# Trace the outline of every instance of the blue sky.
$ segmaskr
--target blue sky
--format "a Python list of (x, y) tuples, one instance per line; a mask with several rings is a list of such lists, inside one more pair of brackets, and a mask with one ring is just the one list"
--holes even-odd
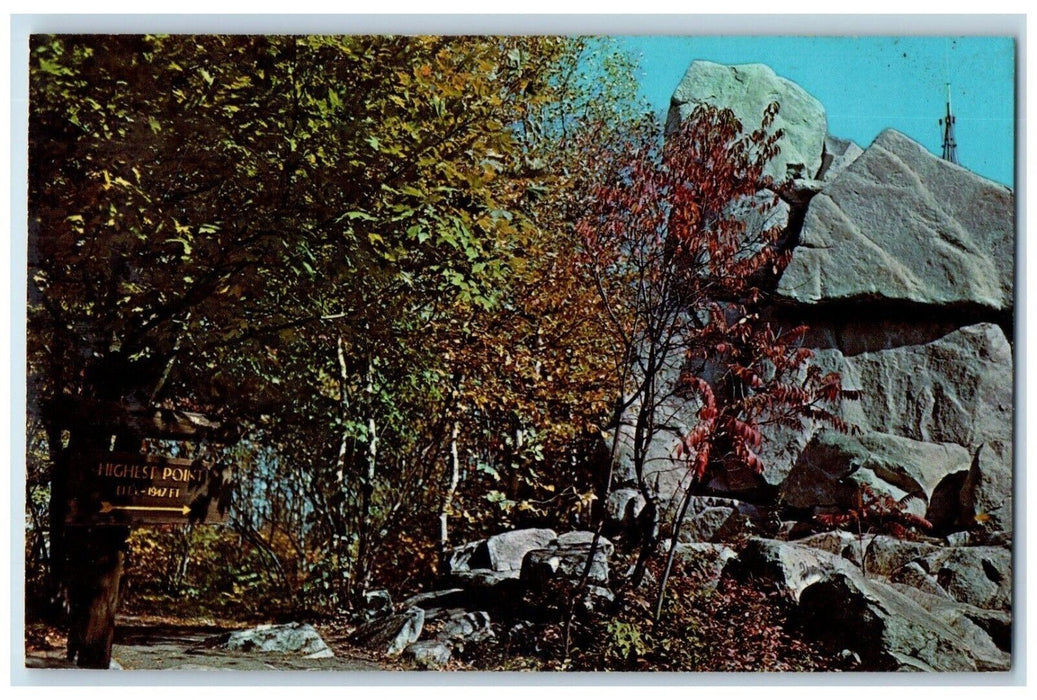
[(694, 59), (704, 59), (726, 64), (766, 63), (780, 75), (800, 84), (826, 107), (829, 133), (866, 147), (880, 131), (889, 127), (899, 130), (939, 155), (943, 136), (937, 120), (943, 116), (947, 82), (951, 82), (959, 163), (982, 176), (1012, 186), (1014, 178), (1014, 69), (1014, 42), (1008, 37), (797, 37), (639, 36), (620, 38), (620, 45), (641, 58), (641, 91), (655, 110), (665, 115), (673, 91)]

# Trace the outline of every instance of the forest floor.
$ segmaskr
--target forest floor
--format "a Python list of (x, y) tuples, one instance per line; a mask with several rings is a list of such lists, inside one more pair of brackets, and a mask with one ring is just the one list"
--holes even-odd
[[(279, 654), (234, 651), (208, 647), (203, 643), (208, 639), (243, 625), (237, 623), (206, 618), (180, 619), (120, 616), (117, 620), (112, 658), (122, 670), (162, 670), (200, 672), (211, 671), (367, 671), (393, 670), (384, 664), (346, 644), (321, 628), (321, 634), (335, 653), (335, 658), (311, 659)], [(31, 625), (26, 634), (25, 665), (27, 669), (65, 669), (76, 668), (65, 660), (65, 636), (56, 629), (40, 625)]]

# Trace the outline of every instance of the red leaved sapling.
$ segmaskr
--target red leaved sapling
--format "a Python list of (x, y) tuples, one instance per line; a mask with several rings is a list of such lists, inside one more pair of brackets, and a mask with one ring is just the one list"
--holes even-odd
[[(639, 556), (628, 582), (638, 586), (656, 544), (661, 507), (646, 470), (651, 442), (674, 426), (668, 423), (676, 405), (699, 404), (696, 424), (683, 435), (674, 458), (686, 468), (683, 499), (672, 527), (675, 542), (693, 492), (716, 478), (739, 472), (761, 473), (764, 466), (760, 456), (768, 425), (800, 426), (806, 420), (818, 420), (843, 430), (848, 427), (825, 407), (847, 396), (837, 374), (823, 374), (808, 364), (812, 353), (799, 345), (806, 328), (776, 329), (765, 319), (766, 283), (775, 279), (788, 261), (781, 226), (747, 225), (747, 220), (764, 221), (777, 204), (776, 185), (763, 169), (777, 153), (781, 131), (773, 128), (778, 104), (769, 105), (758, 129), (746, 132), (730, 110), (701, 105), (662, 143), (651, 123), (633, 130), (624, 144), (598, 145), (593, 151), (601, 176), (577, 225), (587, 277), (602, 299), (605, 315), (600, 321), (627, 368), (616, 379), (617, 400), (612, 422), (612, 465), (624, 430), (634, 474), (645, 503), (639, 537)], [(660, 584), (656, 615), (660, 609), (674, 551), (672, 546)]]

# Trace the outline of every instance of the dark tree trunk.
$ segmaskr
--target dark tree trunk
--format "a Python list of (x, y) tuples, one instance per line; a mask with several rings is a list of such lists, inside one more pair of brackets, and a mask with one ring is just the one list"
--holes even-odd
[(69, 614), (69, 627), (67, 656), (82, 668), (107, 669), (110, 665), (116, 612), (119, 600), (119, 591), (125, 563), (125, 551), (128, 528), (120, 527), (86, 528), (78, 527), (66, 530), (66, 542), (68, 557), (66, 561)]

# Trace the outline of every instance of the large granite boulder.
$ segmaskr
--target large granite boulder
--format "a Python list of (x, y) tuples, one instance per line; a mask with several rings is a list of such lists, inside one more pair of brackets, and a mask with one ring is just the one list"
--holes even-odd
[[(850, 437), (808, 422), (802, 430), (771, 426), (764, 429), (764, 473), (732, 476), (717, 489), (729, 493), (747, 492), (762, 485), (778, 489), (785, 502), (798, 508), (844, 505), (853, 500), (858, 484), (865, 483), (877, 491), (905, 501), (906, 511), (925, 516), (937, 515), (945, 531), (971, 526), (976, 515), (993, 530), (1011, 530), (1013, 403), (1012, 350), (999, 325), (983, 322), (953, 330), (929, 342), (850, 354), (833, 347), (816, 351), (812, 362), (822, 370), (841, 373), (843, 388), (860, 391), (860, 398), (847, 399), (833, 409), (862, 434)], [(948, 523), (943, 513), (949, 509), (957, 512)], [(983, 445), (978, 462), (974, 454)]]
[(729, 66), (698, 60), (692, 63), (673, 94), (666, 127), (667, 133), (673, 133), (697, 105), (704, 104), (731, 109), (747, 132), (759, 128), (765, 110), (770, 103), (777, 102), (781, 108), (773, 126), (784, 131), (779, 143), (781, 153), (769, 163), (765, 172), (780, 183), (791, 177), (814, 177), (821, 167), (827, 125), (824, 108), (819, 101), (796, 84), (775, 74), (770, 67), (760, 64)]
[[(843, 444), (860, 453), (856, 462), (873, 464), (886, 482), (907, 491), (913, 482), (929, 500), (928, 514), (943, 523), (942, 529), (965, 528), (982, 519), (990, 528), (1011, 531), (1013, 408), (1013, 374), (1012, 351), (1000, 327), (988, 322), (960, 328), (932, 342), (848, 356), (835, 349), (818, 351), (814, 362), (824, 369), (840, 372), (844, 388), (860, 390), (860, 399), (843, 402), (840, 415), (866, 433), (860, 450), (849, 443)], [(888, 466), (895, 457), (903, 462), (897, 474)], [(947, 519), (946, 510), (959, 506), (958, 517)], [(924, 464), (931, 457), (937, 462)]]
[(964, 619), (965, 608), (950, 599), (940, 599), (940, 614), (935, 614), (921, 602), (923, 593), (906, 593), (887, 581), (866, 576), (860, 569), (839, 555), (800, 544), (758, 538), (749, 541), (745, 549), (727, 567), (731, 574), (770, 582), (782, 594), (797, 605), (799, 617), (808, 633), (835, 651), (846, 649), (856, 652), (870, 670), (981, 671), (1010, 669), (1010, 657), (999, 648), (981, 626)]
[(778, 296), (803, 304), (852, 300), (881, 300), (943, 306), (969, 306), (1001, 312), (1012, 308), (1014, 272), (1014, 196), (1010, 189), (932, 155), (920, 145), (896, 131), (886, 130), (828, 186), (811, 200), (796, 249), (778, 285)]

